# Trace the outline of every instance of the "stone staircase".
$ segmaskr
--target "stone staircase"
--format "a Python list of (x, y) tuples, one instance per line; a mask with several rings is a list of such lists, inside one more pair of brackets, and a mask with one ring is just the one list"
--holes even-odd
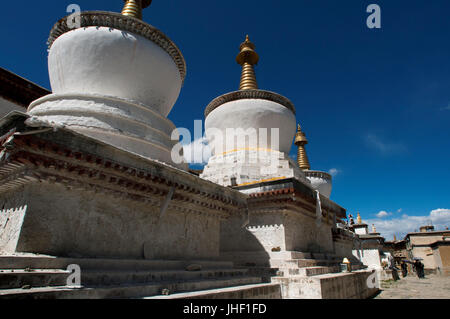
[[(332, 273), (337, 273), (341, 272), (342, 257), (337, 257), (331, 254), (315, 253), (288, 252), (287, 258), (288, 259), (270, 259), (270, 266), (278, 269), (277, 276), (305, 276), (307, 277)], [(360, 262), (355, 259), (351, 259), (353, 270), (359, 270), (365, 268)]]
[(269, 280), (273, 284), (277, 284), (281, 287), (283, 299), (310, 299), (357, 298), (367, 298), (375, 292), (366, 286), (367, 277), (372, 273), (363, 269), (367, 268), (354, 257), (349, 258), (352, 264), (352, 273), (345, 273), (341, 272), (341, 265), (343, 258), (332, 254), (299, 252), (293, 251), (284, 251), (265, 253), (245, 252), (233, 253), (229, 255), (224, 254), (224, 258), (229, 258), (242, 267), (250, 267), (250, 272)]
[[(149, 297), (162, 298), (178, 298), (186, 293), (194, 294), (190, 298), (197, 298), (202, 295), (211, 298), (244, 296), (259, 298), (265, 298), (269, 296), (281, 296), (279, 286), (265, 283), (261, 276), (255, 275), (247, 269), (235, 269), (233, 263), (225, 261), (174, 261), (94, 259), (57, 258), (45, 256), (0, 256), (0, 299), (94, 299), (145, 298)], [(81, 287), (67, 287), (67, 280), (71, 273), (66, 269), (70, 265), (80, 265), (81, 271)]]
[[(234, 264), (239, 266), (254, 269), (277, 270), (274, 274), (301, 275), (314, 275), (328, 273), (335, 273), (341, 271), (340, 265), (343, 259), (332, 254), (289, 251), (262, 253), (258, 252), (241, 252), (229, 254), (223, 254), (223, 259), (233, 260)], [(349, 257), (353, 270), (359, 270), (365, 268), (355, 257)], [(264, 275), (263, 271), (260, 275)]]
[(370, 274), (360, 262), (353, 258), (349, 258), (352, 264), (352, 273), (342, 273), (341, 268), (342, 258), (329, 254), (289, 252), (290, 259), (272, 259), (270, 262), (272, 266), (278, 268), (277, 275), (271, 278), (271, 282), (281, 286), (283, 298), (288, 299), (345, 299), (349, 298), (362, 299), (369, 298), (375, 292), (366, 285), (367, 278)]

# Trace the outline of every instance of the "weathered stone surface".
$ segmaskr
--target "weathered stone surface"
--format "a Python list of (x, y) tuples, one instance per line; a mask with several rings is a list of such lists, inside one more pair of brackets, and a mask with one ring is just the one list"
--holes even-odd
[[(21, 193), (3, 193), (0, 199), (6, 209), (0, 213), (7, 219), (10, 218), (13, 222), (8, 232), (2, 232), (2, 236), (5, 240), (0, 247), (4, 253), (24, 252), (45, 254), (57, 256), (90, 257), (143, 258), (151, 259), (210, 258), (219, 257), (219, 219), (187, 213), (179, 213), (169, 208), (165, 216), (159, 219), (159, 207), (137, 202), (82, 190), (69, 190), (64, 186), (46, 183), (25, 185)], [(15, 207), (27, 207), (20, 210)]]
[(283, 298), (288, 299), (366, 299), (372, 297), (378, 292), (378, 288), (369, 288), (367, 284), (367, 278), (373, 273), (370, 271), (358, 271), (350, 273), (328, 274), (311, 277), (276, 277), (272, 279), (272, 283), (278, 283), (282, 285)]

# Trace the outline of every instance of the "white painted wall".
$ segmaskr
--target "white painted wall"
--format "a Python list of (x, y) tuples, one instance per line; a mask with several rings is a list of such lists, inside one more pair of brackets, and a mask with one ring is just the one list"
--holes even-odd
[(366, 227), (355, 228), (355, 233), (359, 235), (365, 235), (369, 234), (367, 225)]
[(382, 268), (381, 263), (381, 257), (380, 253), (378, 249), (364, 249), (360, 250), (353, 250), (353, 255), (357, 258), (365, 265), (372, 269), (380, 269)]
[[(234, 136), (226, 133), (228, 128), (241, 129), (246, 130), (251, 129), (255, 129), (257, 133), (256, 145), (253, 141), (249, 141), (247, 147), (254, 148), (262, 147), (259, 141), (259, 128), (267, 128), (268, 137), (264, 139), (268, 144), (263, 147), (289, 154), (296, 131), (296, 119), (292, 111), (282, 105), (272, 101), (257, 99), (242, 99), (223, 104), (209, 114), (206, 119), (205, 126), (208, 140), (214, 156), (224, 152), (228, 152), (238, 148), (237, 141), (234, 140)], [(279, 146), (271, 145), (271, 128), (279, 129)], [(209, 129), (218, 129), (224, 136), (224, 140), (215, 140), (208, 132)]]
[(90, 27), (73, 30), (62, 35), (53, 43), (48, 57), (50, 81), (53, 93), (57, 94), (80, 93), (107, 96), (113, 96), (142, 103), (166, 116), (169, 114), (179, 95), (182, 83), (182, 79), (177, 66), (169, 54), (156, 44), (141, 36), (119, 30), (103, 27)]

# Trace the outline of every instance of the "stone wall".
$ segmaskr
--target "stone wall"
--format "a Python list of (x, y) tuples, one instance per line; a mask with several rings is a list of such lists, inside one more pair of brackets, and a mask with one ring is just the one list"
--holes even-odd
[(296, 212), (286, 214), (284, 220), (286, 239), (286, 250), (293, 251), (323, 253), (333, 253), (332, 225), (323, 221), (318, 225), (316, 222), (316, 218)]
[(433, 251), (431, 247), (429, 246), (421, 246), (417, 247), (413, 247), (412, 252), (413, 256), (417, 258), (423, 258), (422, 262), (424, 265), (426, 269), (436, 269), (437, 267), (434, 256), (433, 255)]
[(318, 226), (316, 224), (316, 219), (310, 216), (304, 215), (298, 212), (289, 212), (281, 211), (250, 213), (247, 220), (242, 217), (235, 217), (222, 222), (221, 229), (221, 252), (240, 252), (244, 251), (253, 252), (291, 251), (323, 253), (333, 253), (332, 226), (324, 222)]
[(334, 252), (335, 255), (344, 258), (344, 257), (350, 259), (354, 256), (352, 251), (357, 247), (359, 247), (360, 243), (357, 237), (353, 232), (341, 228), (337, 228), (333, 230)]
[(281, 215), (276, 215), (272, 214), (269, 216), (262, 214), (250, 214), (247, 219), (245, 213), (241, 216), (234, 216), (221, 222), (220, 231), (220, 247), (221, 252), (239, 252), (243, 251), (250, 252), (258, 252), (271, 251), (272, 248), (279, 247), (285, 250), (284, 229), (282, 222)]
[(357, 272), (349, 273), (329, 274), (310, 277), (276, 278), (272, 280), (275, 283), (281, 283), (282, 289), (283, 299), (366, 299), (375, 295), (379, 289), (369, 287), (368, 282), (369, 277), (373, 274), (371, 271), (359, 271)]
[(174, 211), (170, 208), (164, 216), (160, 218), (160, 206), (152, 206), (129, 200), (77, 189), (69, 189), (57, 184), (40, 183), (24, 185), (22, 191), (1, 194), (0, 207), (4, 207), (0, 221), (5, 231), (1, 232), (0, 250), (4, 253), (26, 252), (52, 255), (57, 256), (88, 257), (167, 259), (178, 259), (193, 258), (198, 259), (219, 257), (219, 219), (211, 217)]
[(378, 249), (370, 248), (371, 249), (363, 248), (365, 249), (359, 250), (361, 249), (353, 250), (353, 255), (361, 261), (362, 263), (370, 268), (375, 269), (380, 269), (382, 268), (381, 263), (381, 259), (380, 252)]

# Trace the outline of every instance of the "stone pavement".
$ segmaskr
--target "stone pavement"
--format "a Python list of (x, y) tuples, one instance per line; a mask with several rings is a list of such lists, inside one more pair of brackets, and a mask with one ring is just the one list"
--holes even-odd
[(433, 275), (429, 275), (423, 279), (419, 279), (417, 276), (411, 275), (396, 282), (392, 281), (382, 283), (382, 292), (374, 299), (450, 299), (450, 277), (441, 277)]

